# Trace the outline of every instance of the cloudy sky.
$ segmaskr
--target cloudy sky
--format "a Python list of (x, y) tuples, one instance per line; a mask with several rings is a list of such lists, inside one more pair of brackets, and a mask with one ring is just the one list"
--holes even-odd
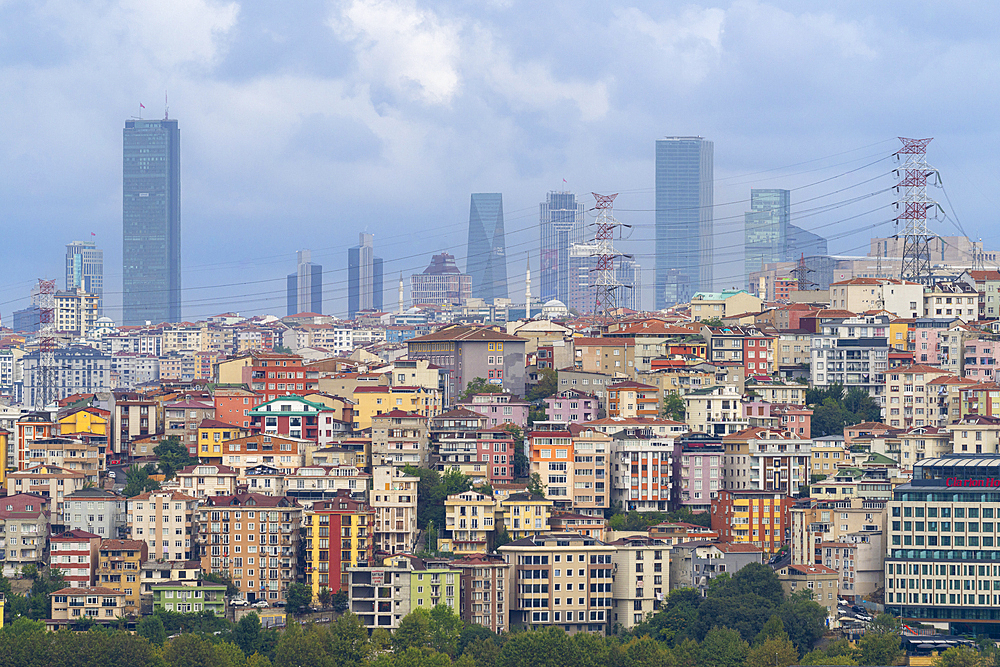
[(942, 173), (946, 189), (933, 191), (950, 214), (934, 231), (993, 239), (1000, 172), (996, 142), (999, 7), (990, 3), (837, 2), (817, 13), (817, 2), (744, 2), (709, 3), (482, 0), (301, 0), (290, 2), (189, 0), (0, 0), (0, 210), (5, 217), (0, 310), (5, 325), (38, 277), (61, 278), (65, 243), (94, 235), (105, 252), (106, 302), (115, 318), (121, 290), (121, 150), (123, 121), (146, 107), (146, 117), (162, 116), (165, 91), (182, 133), (184, 316), (189, 320), (225, 311), (284, 314), (284, 275), (293, 270), (295, 249), (308, 248), (325, 268), (326, 312), (346, 311), (346, 249), (363, 229), (373, 233), (389, 277), (385, 301), (395, 303), (395, 278), (424, 269), (432, 253), (449, 249), (464, 267), (470, 192), (503, 192), (512, 297), (522, 294), (526, 253), (537, 263), (538, 205), (547, 190), (618, 192), (617, 218), (632, 225), (625, 247), (646, 267), (644, 301), (651, 307), (654, 139), (667, 135), (702, 135), (715, 141), (717, 286), (742, 283), (742, 216), (751, 187), (790, 187), (799, 225), (831, 237), (831, 252), (856, 253), (871, 234), (892, 232), (891, 158), (899, 136), (935, 137), (927, 157)]

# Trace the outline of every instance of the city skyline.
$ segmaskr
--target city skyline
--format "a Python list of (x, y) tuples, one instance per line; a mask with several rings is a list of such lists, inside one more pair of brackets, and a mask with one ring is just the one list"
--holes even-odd
[(473, 298), (481, 298), (491, 304), (496, 298), (508, 298), (506, 243), (505, 238), (502, 193), (472, 193), (471, 198), (469, 220), (466, 265), (466, 272), (471, 278), (471, 293)]

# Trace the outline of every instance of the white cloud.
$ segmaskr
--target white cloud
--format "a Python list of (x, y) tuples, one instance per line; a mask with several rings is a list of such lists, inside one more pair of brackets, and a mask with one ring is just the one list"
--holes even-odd
[(120, 5), (121, 19), (127, 29), (129, 47), (145, 53), (156, 66), (168, 68), (187, 63), (195, 63), (203, 67), (212, 66), (220, 56), (219, 39), (232, 28), (240, 11), (237, 2), (221, 3), (210, 0), (122, 0)]
[(461, 54), (459, 28), (456, 24), (442, 20), (431, 11), (418, 8), (413, 2), (406, 0), (348, 0), (331, 20), (332, 27), (343, 37), (354, 42), (360, 67), (365, 78), (379, 81), (399, 93), (409, 94), (430, 103), (447, 104), (459, 90), (460, 78), (457, 63)]

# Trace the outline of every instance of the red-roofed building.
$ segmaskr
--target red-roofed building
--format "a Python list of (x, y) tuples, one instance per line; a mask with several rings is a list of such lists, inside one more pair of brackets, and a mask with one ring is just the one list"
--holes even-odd
[(937, 426), (949, 422), (946, 416), (942, 419), (935, 404), (938, 394), (936, 386), (928, 384), (934, 379), (952, 374), (936, 366), (917, 364), (895, 368), (888, 373), (885, 391), (886, 421), (891, 428), (907, 428), (913, 426)]
[(464, 325), (448, 325), (432, 333), (406, 340), (409, 359), (427, 359), (433, 364), (449, 372), (448, 396), (457, 396), (477, 377), (485, 379), (516, 396), (523, 396), (525, 391), (525, 339), (488, 328)]
[(580, 371), (611, 374), (622, 373), (632, 375), (635, 371), (634, 353), (635, 349), (635, 339), (616, 337), (612, 338), (574, 337), (573, 341), (575, 352), (575, 368)]
[(460, 585), (460, 614), (464, 622), (485, 626), (498, 633), (502, 633), (508, 629), (507, 622), (510, 600), (513, 593), (505, 590), (505, 584), (510, 566), (503, 557), (483, 554), (472, 554), (449, 562), (448, 567), (461, 570)]
[(249, 428), (250, 424), (249, 412), (265, 401), (263, 397), (247, 389), (236, 387), (218, 387), (213, 393), (213, 400), (215, 408), (215, 419), (244, 428)]
[(167, 437), (177, 436), (182, 444), (187, 447), (191, 456), (198, 456), (198, 427), (205, 419), (215, 419), (215, 409), (213, 403), (195, 400), (182, 400), (164, 404), (164, 432)]
[(311, 587), (314, 599), (317, 599), (322, 589), (326, 588), (332, 593), (348, 589), (348, 567), (366, 567), (374, 564), (374, 511), (366, 502), (352, 499), (348, 490), (341, 490), (335, 499), (327, 501), (316, 501), (305, 513), (303, 524), (305, 531), (305, 584)]
[(301, 356), (268, 352), (254, 352), (240, 357), (220, 361), (216, 366), (216, 383), (246, 385), (265, 400), (269, 400), (288, 395), (304, 395), (318, 390), (318, 372), (305, 368)]
[(384, 465), (429, 467), (429, 429), (428, 418), (418, 413), (407, 412), (400, 410), (393, 410), (372, 417), (372, 432), (371, 461), (373, 466)]
[(778, 578), (787, 596), (805, 590), (811, 591), (813, 601), (825, 608), (831, 626), (835, 625), (837, 616), (838, 601), (840, 592), (840, 577), (838, 571), (824, 565), (817, 564), (809, 565), (789, 564), (777, 570)]
[(127, 540), (107, 539), (102, 541), (99, 547), (98, 563), (95, 572), (95, 580), (99, 585), (125, 594), (124, 606), (126, 613), (136, 615), (140, 614), (140, 577), (142, 564), (147, 560), (148, 548), (146, 542), (139, 540)]

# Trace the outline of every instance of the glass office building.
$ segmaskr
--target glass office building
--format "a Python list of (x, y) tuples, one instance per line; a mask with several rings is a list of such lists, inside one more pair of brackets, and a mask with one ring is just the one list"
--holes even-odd
[(488, 303), (492, 303), (496, 298), (508, 298), (502, 194), (498, 193), (472, 193), (471, 198), (467, 253), (467, 265), (466, 272), (471, 278), (471, 297), (484, 299)]
[(699, 137), (669, 137), (656, 141), (655, 154), (655, 308), (659, 309), (690, 301), (694, 292), (713, 290), (713, 173), (714, 143)]
[(78, 288), (89, 294), (95, 294), (101, 297), (98, 302), (97, 317), (103, 316), (103, 250), (96, 248), (95, 242), (86, 242), (76, 241), (66, 245), (66, 260), (65, 289), (69, 291)]
[(181, 248), (179, 127), (176, 120), (136, 120), (125, 121), (123, 140), (123, 325), (140, 325), (145, 323), (176, 322), (181, 321)]
[(751, 274), (762, 271), (768, 263), (794, 262), (803, 257), (818, 257), (827, 255), (827, 240), (818, 235), (791, 224), (790, 201), (790, 191), (781, 189), (751, 189), (751, 210), (745, 214), (745, 273), (749, 282)]
[(540, 299), (542, 304), (555, 298), (567, 305), (570, 301), (570, 248), (572, 244), (584, 242), (585, 236), (584, 204), (576, 200), (575, 194), (568, 192), (548, 192), (545, 201), (540, 204), (540, 257), (541, 261), (540, 278)]

